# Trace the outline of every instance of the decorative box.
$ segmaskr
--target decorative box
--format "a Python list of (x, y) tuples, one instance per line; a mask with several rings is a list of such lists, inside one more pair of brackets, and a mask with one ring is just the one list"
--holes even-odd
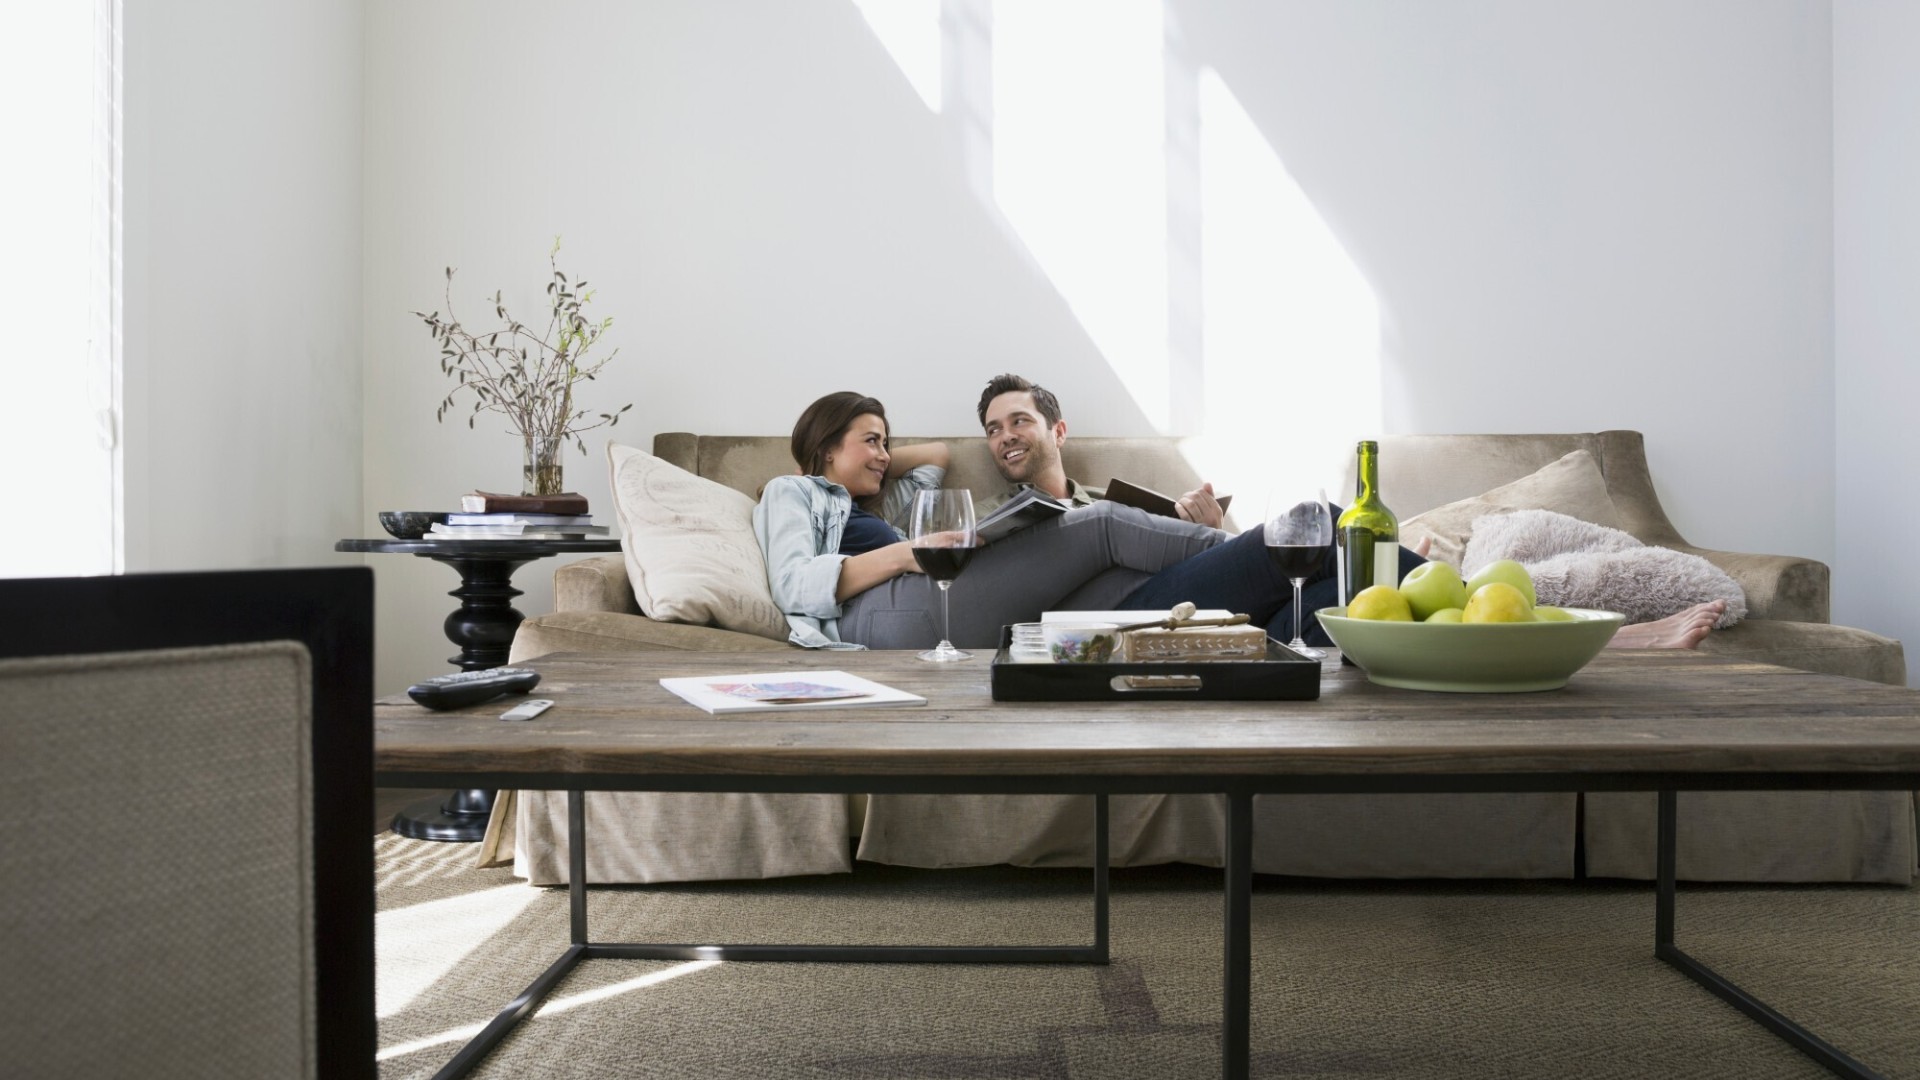
[(1178, 629), (1152, 628), (1129, 631), (1124, 634), (1124, 659), (1128, 662), (1200, 662), (1234, 660), (1260, 660), (1267, 654), (1267, 636), (1263, 628), (1251, 623), (1231, 626), (1197, 627)]

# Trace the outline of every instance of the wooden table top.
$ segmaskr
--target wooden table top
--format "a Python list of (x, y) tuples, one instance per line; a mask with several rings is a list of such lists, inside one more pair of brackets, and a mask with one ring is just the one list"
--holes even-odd
[[(924, 664), (908, 652), (791, 650), (732, 654), (665, 652), (553, 655), (528, 663), (546, 676), (534, 693), (557, 704), (532, 722), (499, 721), (512, 699), (436, 714), (397, 694), (376, 704), (376, 771), (385, 774), (488, 774), (504, 785), (513, 775), (1024, 776), (1156, 777), (1733, 773), (1920, 774), (1920, 691), (1676, 651), (1606, 651), (1558, 691), (1518, 694), (1445, 694), (1375, 687), (1356, 669), (1327, 663), (1318, 701), (1016, 703), (991, 700), (987, 657), (960, 664)], [(660, 677), (809, 670), (844, 669), (928, 698), (927, 705), (710, 715), (659, 686)]]

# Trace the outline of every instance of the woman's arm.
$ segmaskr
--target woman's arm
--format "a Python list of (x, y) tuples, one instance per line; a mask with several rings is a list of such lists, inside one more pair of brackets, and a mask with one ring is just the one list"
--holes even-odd
[(773, 601), (784, 612), (819, 619), (838, 618), (840, 604), (858, 593), (907, 572), (919, 572), (909, 544), (902, 542), (851, 557), (819, 550), (809, 505), (808, 478), (784, 476), (769, 481), (754, 514), (755, 529), (766, 565)]
[(839, 602), (835, 595), (842, 558), (837, 552), (821, 552), (809, 505), (811, 497), (806, 487), (813, 482), (800, 476), (781, 476), (769, 481), (754, 511), (754, 525), (765, 563), (773, 602), (784, 613), (820, 619), (837, 618)]
[(950, 464), (950, 450), (945, 442), (931, 442), (904, 446), (891, 450), (891, 458), (886, 475), (890, 478), (896, 478), (919, 466), (932, 465), (944, 471)]
[(842, 561), (835, 597), (837, 601), (843, 602), (868, 589), (904, 574), (920, 572), (909, 542), (903, 541), (846, 558)]

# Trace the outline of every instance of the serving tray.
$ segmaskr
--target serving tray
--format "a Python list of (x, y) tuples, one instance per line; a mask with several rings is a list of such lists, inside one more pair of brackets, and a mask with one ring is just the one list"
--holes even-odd
[(1000, 647), (991, 665), (991, 697), (998, 701), (1218, 700), (1316, 700), (1320, 694), (1321, 664), (1269, 639), (1265, 659), (1211, 661), (1078, 664), (1014, 659), (1011, 626), (1002, 628)]

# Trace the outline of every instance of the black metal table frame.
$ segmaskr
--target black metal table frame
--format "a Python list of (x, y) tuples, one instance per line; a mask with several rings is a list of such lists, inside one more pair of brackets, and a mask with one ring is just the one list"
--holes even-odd
[[(380, 772), (377, 780), (393, 786), (449, 786), (483, 775), (498, 787), (568, 791), (571, 943), (564, 953), (503, 1009), (435, 1075), (435, 1080), (462, 1078), (582, 960), (600, 958), (827, 962), (1108, 963), (1108, 796), (1115, 794), (1216, 794), (1229, 800), (1224, 855), (1222, 1075), (1226, 1080), (1248, 1080), (1250, 1073), (1252, 798), (1259, 794), (1311, 794), (1650, 791), (1658, 795), (1655, 955), (1835, 1074), (1863, 1080), (1882, 1076), (1681, 950), (1675, 943), (1677, 792), (1724, 790), (1920, 790), (1920, 773), (1856, 772), (1840, 773), (1678, 772), (1410, 775), (1104, 776), (1100, 775), (866, 776), (555, 774)], [(590, 942), (587, 933), (584, 796), (585, 791), (940, 794), (1084, 794), (1096, 796), (1094, 944), (1085, 946), (706, 945)]]

